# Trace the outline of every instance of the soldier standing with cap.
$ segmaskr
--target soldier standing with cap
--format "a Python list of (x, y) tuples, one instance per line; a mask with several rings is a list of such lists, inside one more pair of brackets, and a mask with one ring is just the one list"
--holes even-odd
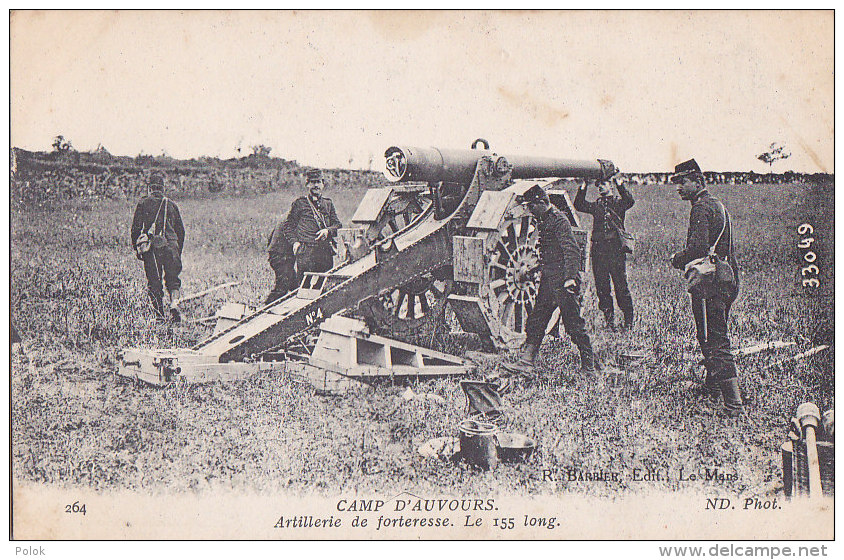
[(608, 328), (614, 331), (614, 305), (612, 300), (610, 283), (611, 279), (615, 290), (616, 301), (624, 316), (624, 329), (632, 327), (634, 314), (632, 298), (628, 284), (626, 270), (626, 253), (622, 246), (620, 230), (624, 228), (625, 214), (635, 203), (631, 194), (622, 181), (617, 182), (619, 197), (613, 196), (610, 181), (597, 181), (599, 196), (594, 202), (586, 201), (587, 183), (583, 184), (577, 193), (574, 202), (574, 207), (577, 211), (591, 214), (593, 218), (591, 253), (592, 267), (599, 304), (599, 308), (604, 314)]
[(175, 322), (179, 322), (181, 318), (177, 307), (180, 297), (181, 282), (179, 276), (182, 269), (181, 255), (185, 238), (185, 230), (177, 205), (164, 196), (164, 181), (162, 173), (155, 172), (149, 177), (149, 195), (143, 198), (136, 207), (131, 228), (131, 242), (138, 258), (143, 261), (148, 285), (148, 292), (156, 314), (156, 320), (162, 322), (166, 320), (163, 298), (163, 289), (165, 285), (170, 295), (169, 317)]
[(550, 202), (549, 196), (541, 186), (535, 185), (515, 200), (525, 205), (538, 221), (541, 277), (535, 303), (526, 321), (526, 342), (521, 356), (515, 364), (504, 366), (520, 371), (531, 371), (548, 324), (555, 308), (559, 307), (561, 320), (573, 343), (578, 347), (580, 354), (581, 372), (592, 373), (598, 370), (590, 339), (585, 330), (585, 323), (580, 313), (580, 302), (578, 298), (580, 289), (580, 251), (567, 216)]
[(713, 246), (717, 258), (728, 264), (731, 270), (728, 278), (717, 278), (690, 289), (697, 336), (704, 359), (706, 378), (704, 384), (697, 392), (715, 399), (719, 391), (723, 397), (725, 414), (732, 417), (740, 416), (743, 404), (737, 378), (738, 374), (728, 334), (728, 319), (731, 306), (737, 297), (739, 285), (738, 269), (732, 246), (732, 230), (728, 213), (723, 203), (711, 195), (706, 188), (703, 175), (696, 161), (692, 159), (675, 166), (675, 173), (669, 181), (678, 185), (677, 190), (680, 198), (691, 202), (690, 222), (685, 249), (671, 256), (671, 262), (675, 268), (683, 270), (693, 261), (706, 256)]
[(305, 272), (326, 272), (332, 268), (334, 251), (331, 242), (342, 225), (338, 218), (332, 200), (321, 195), (325, 184), (320, 169), (311, 169), (306, 172), (306, 184), (309, 193), (294, 201), (283, 229), (284, 234), (293, 248), (296, 266), (296, 285), (301, 284)]

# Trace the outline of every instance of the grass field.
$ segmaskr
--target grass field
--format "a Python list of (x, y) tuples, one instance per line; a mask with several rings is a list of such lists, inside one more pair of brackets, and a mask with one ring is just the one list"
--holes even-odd
[[(701, 378), (688, 298), (678, 274), (669, 268), (666, 257), (683, 246), (689, 209), (668, 186), (635, 188), (637, 203), (628, 218), (639, 247), (628, 268), (638, 319), (632, 332), (617, 335), (599, 330), (594, 296), (587, 292), (584, 312), (599, 358), (611, 365), (623, 351), (637, 350), (648, 354), (643, 364), (594, 383), (576, 375), (576, 354), (568, 340), (548, 339), (540, 352), (543, 379), (508, 396), (514, 428), (538, 439), (539, 449), (527, 464), (501, 466), (492, 473), (480, 473), (465, 465), (422, 458), (415, 450), (430, 437), (455, 435), (466, 402), (456, 381), (437, 380), (412, 384), (414, 392), (438, 394), (444, 401), (400, 398), (405, 387), (379, 385), (345, 397), (324, 397), (280, 374), (235, 383), (158, 389), (130, 384), (114, 377), (117, 350), (127, 346), (171, 347), (193, 345), (211, 332), (202, 326), (159, 327), (152, 322), (141, 265), (128, 248), (128, 230), (134, 203), (67, 201), (63, 206), (12, 214), (12, 317), (25, 342), (26, 354), (12, 356), (12, 457), (15, 480), (108, 490), (124, 488), (155, 492), (231, 489), (331, 494), (346, 491), (385, 493), (406, 490), (516, 495), (565, 491), (610, 496), (628, 492), (689, 489), (689, 484), (675, 479), (646, 483), (632, 481), (626, 474), (619, 483), (543, 482), (542, 469), (632, 472), (633, 468), (712, 469), (737, 474), (737, 481), (700, 483), (739, 492), (773, 495), (782, 491), (779, 451), (789, 418), (798, 404), (811, 399), (824, 410), (833, 406), (833, 359), (830, 351), (782, 370), (764, 370), (764, 366), (786, 355), (764, 354), (740, 360), (741, 384), (753, 401), (744, 420), (726, 421), (687, 395), (688, 386)], [(754, 185), (711, 189), (727, 204), (733, 219), (742, 286), (729, 323), (736, 347), (771, 340), (798, 340), (801, 348), (832, 341), (832, 185)], [(210, 316), (225, 298), (257, 305), (270, 290), (271, 276), (264, 249), (267, 232), (292, 201), (289, 194), (178, 201), (187, 231), (182, 289), (186, 294), (236, 279), (241, 285), (188, 304), (186, 319)], [(807, 220), (814, 225), (822, 287), (816, 294), (801, 288), (797, 226)], [(349, 221), (362, 190), (329, 190), (342, 220)]]

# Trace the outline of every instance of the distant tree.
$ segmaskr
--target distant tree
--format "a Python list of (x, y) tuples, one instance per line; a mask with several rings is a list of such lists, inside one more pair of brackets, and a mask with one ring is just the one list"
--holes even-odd
[(268, 157), (273, 149), (262, 144), (259, 145), (255, 145), (251, 146), (252, 151), (252, 155), (258, 157)]
[(64, 138), (63, 135), (57, 135), (53, 140), (52, 146), (55, 152), (66, 153), (74, 150), (70, 140)]
[(758, 155), (757, 159), (766, 163), (769, 165), (769, 169), (772, 173), (772, 167), (775, 162), (786, 159), (791, 156), (791, 154), (782, 143), (772, 142), (766, 151)]

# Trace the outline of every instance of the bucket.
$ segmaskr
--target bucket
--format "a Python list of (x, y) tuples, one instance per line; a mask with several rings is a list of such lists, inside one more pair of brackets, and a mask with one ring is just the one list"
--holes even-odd
[(521, 434), (515, 433), (502, 432), (497, 435), (499, 459), (503, 463), (512, 462), (524, 462), (528, 460), (536, 448), (536, 442), (532, 439)]
[(498, 463), (497, 439), (498, 427), (491, 423), (466, 418), (459, 426), (461, 455), (467, 462), (486, 470), (494, 469)]

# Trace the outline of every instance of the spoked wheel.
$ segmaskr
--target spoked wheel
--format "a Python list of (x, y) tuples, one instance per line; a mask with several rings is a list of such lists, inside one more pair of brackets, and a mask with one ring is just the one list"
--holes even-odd
[(420, 277), (381, 296), (367, 309), (373, 324), (384, 335), (411, 343), (419, 343), (432, 335), (437, 323), (442, 320), (448, 295), (451, 291), (453, 284), (451, 266), (443, 268)]
[(538, 231), (535, 218), (531, 215), (522, 215), (507, 219), (497, 232), (493, 233), (489, 243), (490, 251), (486, 261), (489, 283), (480, 287), (480, 295), (487, 300), (488, 309), (492, 309), (500, 324), (501, 332), (509, 337), (520, 337), (524, 333), (528, 315), (532, 310), (535, 303), (540, 279), (539, 266)]

